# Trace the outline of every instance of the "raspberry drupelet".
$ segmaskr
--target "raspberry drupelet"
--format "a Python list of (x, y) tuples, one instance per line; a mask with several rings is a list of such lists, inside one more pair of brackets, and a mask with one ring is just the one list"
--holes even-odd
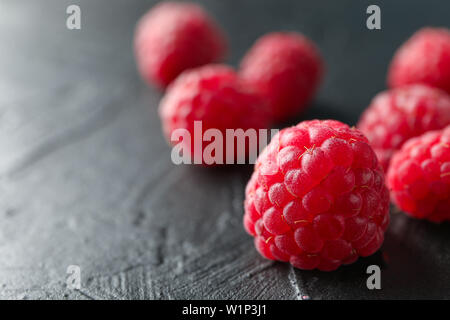
[(405, 141), (411, 138), (422, 134), (428, 131), (441, 129), (450, 124), (450, 95), (441, 90), (421, 85), (411, 85), (382, 92), (375, 97), (368, 108), (363, 114), (357, 126), (367, 137), (385, 171), (387, 171), (390, 159), (395, 151), (399, 149)]
[(416, 218), (425, 219), (434, 222), (441, 222), (446, 220), (450, 220), (450, 126), (447, 126), (444, 130), (432, 131), (411, 139), (407, 141), (399, 151), (393, 156), (387, 176), (388, 185), (391, 191), (391, 195), (393, 200), (398, 207), (405, 212)]
[(204, 65), (210, 63), (218, 62), (225, 56), (227, 42), (223, 32), (216, 23), (201, 6), (193, 3), (168, 1), (156, 5), (140, 19), (136, 28), (134, 45), (138, 69), (144, 80), (163, 89), (182, 72), (187, 69)]
[(394, 57), (389, 68), (387, 82), (390, 87), (398, 87), (410, 84), (424, 84), (441, 89), (450, 94), (450, 30), (446, 28), (432, 28), (428, 27), (419, 30), (406, 42), (399, 48)]
[(362, 133), (340, 122), (333, 120), (313, 120), (302, 122), (296, 126), (281, 130), (258, 157), (253, 174), (246, 188), (244, 226), (247, 232), (254, 237), (255, 246), (261, 255), (269, 259), (290, 262), (295, 268), (329, 271), (336, 269), (341, 265), (353, 263), (359, 256), (369, 256), (379, 249), (384, 239), (384, 233), (389, 223), (389, 194), (384, 182), (384, 175), (375, 154)]
[(323, 62), (318, 50), (312, 41), (299, 33), (289, 32), (274, 32), (265, 35), (258, 39), (242, 60), (240, 72), (241, 76), (255, 87), (262, 96), (269, 101), (273, 122), (283, 121), (305, 109), (306, 105), (313, 97), (322, 79), (323, 67)]

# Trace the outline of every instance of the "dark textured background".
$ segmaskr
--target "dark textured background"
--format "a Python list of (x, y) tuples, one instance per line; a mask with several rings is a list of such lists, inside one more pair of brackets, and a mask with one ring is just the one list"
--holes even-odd
[[(435, 225), (410, 219), (399, 213), (392, 213), (392, 222), (380, 253), (332, 273), (293, 270), (289, 265), (264, 260), (255, 251), (250, 237), (245, 234), (241, 224), (244, 187), (251, 171), (249, 166), (224, 169), (208, 169), (191, 166), (174, 166), (170, 160), (170, 149), (163, 140), (156, 109), (161, 93), (144, 85), (136, 73), (132, 51), (132, 38), (135, 21), (154, 3), (150, 1), (111, 0), (70, 1), (1, 0), (0, 5), (0, 298), (155, 299), (203, 298), (296, 299), (307, 294), (313, 299), (371, 298), (450, 298), (450, 224)], [(268, 31), (287, 29), (302, 31), (318, 43), (327, 64), (327, 73), (319, 94), (304, 118), (335, 118), (353, 125), (374, 94), (385, 88), (385, 75), (388, 63), (396, 47), (418, 28), (425, 25), (449, 26), (450, 1), (269, 1), (257, 0), (235, 1), (202, 1), (230, 35), (231, 51), (228, 62), (234, 65), (257, 37)], [(382, 265), (382, 291), (369, 291), (366, 287), (366, 266), (374, 263)], [(367, 5), (379, 4), (382, 11), (382, 31), (368, 31), (365, 26)], [(82, 11), (82, 29), (77, 31), (66, 30), (66, 6), (79, 3)], [(81, 266), (82, 286), (80, 291), (67, 290), (65, 283), (67, 265)]]

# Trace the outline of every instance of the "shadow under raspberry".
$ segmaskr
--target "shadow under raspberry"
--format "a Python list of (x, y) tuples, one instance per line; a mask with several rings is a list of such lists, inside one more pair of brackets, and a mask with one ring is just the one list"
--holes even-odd
[[(447, 271), (450, 267), (450, 248), (448, 244), (450, 240), (450, 223), (445, 223), (438, 225), (410, 218), (402, 213), (392, 215), (391, 224), (386, 234), (385, 241), (381, 249), (371, 257), (361, 258), (353, 264), (341, 267), (337, 270), (332, 272), (308, 271), (295, 270), (295, 275), (301, 283), (305, 294), (309, 295), (311, 299), (356, 299), (437, 299), (450, 298), (450, 293), (444, 297), (441, 292), (449, 292), (450, 280)], [(369, 265), (378, 265), (381, 269), (381, 290), (368, 290), (366, 283), (368, 278), (372, 273), (366, 273)], [(281, 268), (289, 267), (276, 264)]]

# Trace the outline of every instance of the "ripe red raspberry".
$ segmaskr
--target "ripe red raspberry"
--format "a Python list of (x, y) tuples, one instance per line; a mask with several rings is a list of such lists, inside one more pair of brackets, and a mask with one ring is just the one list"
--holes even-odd
[(363, 114), (357, 126), (367, 137), (385, 170), (387, 172), (389, 161), (393, 153), (400, 148), (403, 143), (410, 138), (420, 135), (427, 131), (441, 129), (450, 123), (450, 96), (443, 91), (421, 85), (413, 85), (395, 89), (380, 93), (373, 99), (369, 107)]
[(399, 208), (417, 218), (426, 219), (435, 222), (441, 222), (445, 220), (450, 220), (450, 126), (442, 130), (432, 131), (411, 139), (404, 144), (400, 151), (396, 152), (392, 159), (387, 176), (387, 179), (393, 200)]
[[(268, 128), (268, 117), (266, 105), (259, 95), (254, 94), (248, 86), (243, 83), (233, 69), (222, 65), (207, 65), (202, 67), (185, 71), (170, 85), (160, 104), (159, 111), (165, 136), (170, 142), (173, 131), (177, 129), (185, 129), (189, 132), (191, 139), (187, 141), (182, 138), (171, 143), (177, 144), (181, 141), (187, 150), (191, 149), (192, 163), (195, 158), (204, 160), (202, 156), (209, 142), (204, 142), (201, 149), (196, 149), (194, 139), (198, 137), (195, 132), (195, 121), (201, 121), (202, 127), (202, 135), (209, 129), (218, 129), (223, 136), (223, 160), (225, 164), (227, 146), (226, 145), (226, 129), (257, 129)], [(235, 148), (236, 159), (246, 157)], [(203, 160), (203, 164), (213, 164)]]
[(396, 53), (391, 63), (388, 74), (388, 85), (391, 87), (396, 87), (408, 84), (418, 83), (425, 84), (442, 89), (450, 94), (450, 30), (443, 28), (423, 28), (415, 33), (407, 42), (402, 45)]
[(296, 126), (284, 129), (277, 134), (259, 157), (255, 165), (255, 170), (246, 188), (244, 226), (248, 233), (254, 236), (255, 246), (264, 257), (274, 260), (288, 261), (295, 267), (302, 269), (319, 269), (325, 271), (332, 271), (342, 264), (349, 264), (357, 260), (358, 256), (369, 256), (378, 250), (384, 240), (384, 233), (389, 223), (389, 195), (384, 183), (384, 174), (366, 138), (356, 129), (352, 129), (340, 122), (332, 120), (314, 120), (302, 122)]
[(211, 17), (197, 4), (177, 2), (163, 2), (154, 7), (142, 17), (137, 26), (135, 37), (135, 53), (139, 70), (145, 80), (150, 83), (154, 83), (164, 88), (183, 71), (187, 69), (218, 61), (223, 58), (226, 50), (226, 41), (222, 31)]
[(322, 77), (323, 63), (316, 46), (307, 38), (299, 33), (285, 33), (277, 32), (268, 34), (258, 39), (242, 60), (240, 73), (244, 79), (248, 81), (270, 102), (273, 121), (281, 121), (302, 111), (315, 93)]

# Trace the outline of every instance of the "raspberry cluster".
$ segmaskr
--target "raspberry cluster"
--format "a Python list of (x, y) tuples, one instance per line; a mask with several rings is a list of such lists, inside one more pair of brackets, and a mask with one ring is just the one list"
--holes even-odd
[(329, 120), (322, 121), (314, 120), (303, 122), (296, 126), (280, 131), (260, 155), (255, 165), (255, 170), (246, 188), (244, 225), (248, 233), (255, 237), (255, 246), (264, 257), (274, 260), (288, 261), (297, 268), (306, 269), (333, 270), (342, 264), (353, 263), (358, 257), (371, 255), (381, 246), (389, 220), (389, 195), (384, 183), (384, 175), (375, 155), (364, 136), (357, 130), (337, 121)]
[(445, 220), (450, 220), (450, 125), (446, 129), (438, 131), (432, 131), (418, 137), (409, 140), (394, 156), (388, 172), (387, 179), (393, 199), (399, 208), (408, 213), (413, 217), (426, 219), (435, 222), (441, 222)]
[[(362, 116), (356, 129), (334, 120), (303, 121), (296, 126), (281, 130), (259, 156), (245, 191), (244, 228), (253, 236), (257, 250), (268, 259), (290, 262), (296, 268), (330, 271), (375, 252), (382, 244), (389, 221), (389, 193), (386, 187), (383, 168), (388, 171), (387, 177), (393, 203), (412, 216), (438, 222), (450, 219), (450, 76), (450, 33), (448, 29), (425, 28), (419, 31), (396, 52), (389, 69), (388, 84), (391, 89), (376, 96)], [(315, 44), (303, 35), (295, 32), (272, 32), (258, 39), (242, 60), (238, 72), (227, 66), (214, 64), (224, 57), (227, 46), (224, 34), (211, 17), (199, 5), (183, 2), (163, 2), (150, 10), (137, 25), (135, 39), (135, 51), (138, 69), (145, 80), (167, 90), (160, 104), (159, 112), (165, 137), (173, 144), (183, 144), (193, 157), (202, 159), (202, 164), (211, 165), (203, 156), (206, 147), (196, 148), (196, 121), (201, 122), (203, 132), (212, 129), (226, 136), (226, 129), (262, 129), (302, 112), (317, 90), (323, 76), (324, 64)], [(178, 128), (189, 133), (189, 138), (178, 136), (178, 140), (171, 140)], [(246, 157), (248, 149), (244, 147), (243, 154), (235, 154), (236, 158)], [(219, 158), (223, 164), (228, 157), (225, 151)], [(230, 152), (224, 140), (222, 150)]]
[(396, 53), (389, 68), (388, 83), (391, 89), (376, 96), (359, 121), (358, 127), (368, 138), (384, 168), (388, 171), (388, 180), (393, 202), (402, 210), (414, 217), (427, 219), (434, 222), (450, 221), (450, 193), (447, 178), (449, 162), (448, 139), (448, 129), (441, 131), (450, 124), (450, 30), (442, 28), (424, 28), (415, 33)]
[[(240, 69), (236, 74), (230, 67), (214, 64), (223, 57), (226, 49), (226, 41), (223, 33), (211, 17), (197, 4), (167, 1), (154, 6), (138, 23), (135, 36), (135, 51), (138, 69), (145, 80), (167, 90), (160, 104), (160, 116), (165, 137), (173, 144), (178, 144), (182, 139), (170, 141), (175, 129), (185, 129), (192, 135), (190, 141), (181, 141), (194, 159), (201, 159), (202, 164), (223, 164), (224, 160), (211, 162), (204, 159), (203, 155), (206, 145), (199, 149), (194, 146), (194, 123), (201, 120), (202, 130), (216, 129), (223, 133), (228, 129), (250, 129), (268, 128), (272, 123), (286, 118), (303, 110), (316, 91), (322, 76), (323, 62), (315, 45), (303, 35), (293, 32), (274, 32), (261, 37), (243, 58)], [(235, 148), (235, 159), (248, 159), (248, 146), (244, 146), (244, 154)], [(226, 151), (219, 159), (227, 158)], [(228, 150), (225, 144), (222, 149)]]

